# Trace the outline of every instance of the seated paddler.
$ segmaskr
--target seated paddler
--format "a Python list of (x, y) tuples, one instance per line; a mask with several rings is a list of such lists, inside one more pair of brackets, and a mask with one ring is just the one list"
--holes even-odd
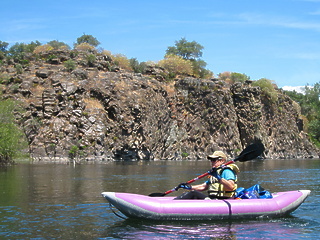
[[(208, 198), (213, 199), (224, 199), (233, 198), (235, 195), (235, 191), (237, 188), (237, 174), (240, 170), (236, 164), (229, 164), (225, 166), (224, 165), (227, 161), (226, 155), (221, 151), (215, 151), (212, 155), (208, 155), (207, 158), (211, 163), (212, 168), (209, 173), (210, 177), (207, 181), (201, 184), (197, 185), (192, 185), (185, 183), (180, 183), (176, 189), (177, 190), (180, 188), (191, 190), (175, 198), (178, 199), (204, 199)], [(203, 191), (207, 191), (208, 195), (201, 193)]]

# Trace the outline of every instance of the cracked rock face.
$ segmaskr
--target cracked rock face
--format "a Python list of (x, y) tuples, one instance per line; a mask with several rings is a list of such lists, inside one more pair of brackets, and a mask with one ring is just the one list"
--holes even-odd
[(300, 158), (319, 157), (318, 150), (311, 144), (303, 130), (303, 124), (300, 118), (300, 110), (290, 98), (278, 91), (278, 101), (274, 102), (263, 96), (259, 87), (252, 86), (249, 82), (230, 85), (220, 81), (204, 80), (188, 77), (165, 82), (161, 74), (161, 69), (148, 69), (148, 75), (131, 73), (112, 66), (112, 60), (107, 57), (99, 56), (97, 62), (89, 67), (78, 64), (77, 68), (69, 73), (64, 68), (62, 62), (69, 58), (65, 52), (61, 58), (57, 57), (55, 61), (31, 63), (23, 73), (18, 74), (10, 70), (13, 66), (2, 67), (1, 71), (14, 79), (3, 86), (3, 96), (10, 96), (20, 101), (25, 109), (24, 113), (16, 118), (24, 130), (29, 143), (29, 152), (35, 161), (49, 160), (54, 161), (71, 158), (92, 161), (137, 160), (149, 160), (166, 159), (170, 160), (189, 159), (200, 159), (216, 150), (225, 151), (230, 158), (237, 156), (244, 147), (253, 142), (261, 141), (265, 146), (264, 158)]

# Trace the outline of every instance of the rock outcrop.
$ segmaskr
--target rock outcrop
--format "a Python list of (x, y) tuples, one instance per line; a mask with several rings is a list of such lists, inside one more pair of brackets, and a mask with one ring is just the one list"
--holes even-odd
[[(7, 76), (8, 81), (2, 84), (3, 97), (12, 97), (20, 101), (25, 108), (25, 112), (16, 118), (24, 130), (29, 143), (29, 153), (35, 161), (58, 161), (70, 159), (93, 161), (177, 159), (200, 159), (218, 149), (225, 151), (231, 157), (236, 156), (244, 147), (253, 142), (261, 141), (265, 146), (264, 158), (302, 158), (319, 157), (319, 152), (308, 139), (301, 123), (299, 106), (278, 89), (277, 100), (273, 101), (263, 95), (260, 88), (254, 86), (249, 82), (230, 85), (218, 80), (202, 80), (190, 77), (165, 82), (160, 69), (148, 70), (145, 74), (126, 72), (115, 66), (110, 57), (97, 54), (96, 61), (89, 66), (84, 63), (83, 55), (64, 52), (56, 53), (49, 61), (39, 60), (30, 62), (23, 72), (18, 74), (9, 63), (1, 67), (1, 74)], [(78, 68), (70, 72), (65, 69), (63, 62), (70, 59), (76, 60)], [(48, 53), (41, 58), (47, 59), (54, 53)]]

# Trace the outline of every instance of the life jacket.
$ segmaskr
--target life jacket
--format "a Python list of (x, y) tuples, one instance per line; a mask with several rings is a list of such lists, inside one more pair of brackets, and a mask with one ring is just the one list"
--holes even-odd
[(222, 174), (224, 170), (229, 169), (233, 171), (236, 177), (236, 178), (234, 181), (235, 183), (234, 190), (230, 191), (225, 191), (224, 189), (224, 185), (218, 182), (218, 181), (215, 177), (211, 176), (210, 179), (211, 184), (209, 185), (208, 189), (208, 193), (210, 198), (230, 198), (234, 196), (235, 194), (235, 190), (237, 189), (237, 174), (240, 172), (238, 166), (235, 164), (230, 164), (226, 166), (226, 167), (218, 169), (217, 171), (219, 175), (223, 175)]

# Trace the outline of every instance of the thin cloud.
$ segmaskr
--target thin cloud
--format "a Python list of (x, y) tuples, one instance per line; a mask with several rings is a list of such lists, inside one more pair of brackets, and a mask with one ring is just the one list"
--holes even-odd
[(300, 21), (280, 16), (269, 16), (261, 14), (244, 13), (239, 15), (239, 17), (243, 19), (247, 24), (255, 25), (276, 26), (288, 28), (298, 29), (313, 30), (320, 31), (320, 23), (318, 22), (312, 22)]
[(282, 22), (277, 25), (289, 28), (302, 29), (307, 30), (311, 30), (320, 31), (320, 23), (315, 23), (299, 22)]
[(320, 58), (320, 54), (314, 53), (296, 53), (297, 54), (293, 54), (291, 57), (298, 59), (311, 60), (319, 60)]
[(3, 24), (7, 27), (5, 29), (8, 31), (12, 32), (28, 30), (28, 31), (33, 30), (43, 29), (46, 28), (44, 24), (45, 19), (22, 19), (20, 20), (16, 20), (9, 22), (8, 22), (5, 24)]
[[(217, 14), (208, 16), (213, 20), (200, 21), (198, 20), (177, 20), (179, 19), (172, 20), (168, 20), (165, 24), (184, 24), (201, 25), (205, 26), (206, 25), (239, 25), (246, 26), (244, 25), (250, 26), (250, 25), (254, 26), (256, 25), (281, 27), (294, 29), (309, 30), (320, 31), (320, 22), (310, 22), (301, 20), (293, 19), (289, 17), (285, 17), (281, 16), (250, 13), (242, 13), (234, 16), (222, 14)], [(312, 14), (316, 15), (320, 15), (320, 10)]]
[(290, 91), (296, 91), (298, 93), (304, 93), (305, 91), (305, 86), (286, 86), (282, 87), (283, 90)]
[(320, 15), (320, 10), (318, 10), (314, 12), (311, 12), (308, 14), (313, 15)]

